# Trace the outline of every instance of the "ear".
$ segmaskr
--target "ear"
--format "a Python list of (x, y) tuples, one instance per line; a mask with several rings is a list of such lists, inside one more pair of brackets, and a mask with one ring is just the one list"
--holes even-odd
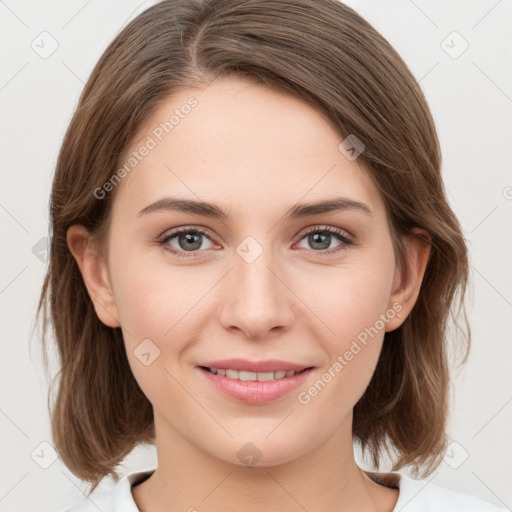
[(67, 232), (67, 244), (78, 265), (86, 287), (93, 303), (96, 313), (100, 320), (106, 325), (110, 327), (120, 327), (119, 316), (115, 302), (111, 284), (106, 265), (94, 239), (86, 228), (80, 225), (72, 225)]
[(386, 332), (392, 331), (400, 326), (407, 317), (413, 308), (417, 300), (430, 254), (431, 248), (431, 238), (426, 230), (419, 228), (413, 228), (408, 236), (405, 237), (404, 242), (406, 253), (405, 269), (401, 272), (398, 266), (395, 271), (392, 294), (391, 294), (388, 306), (398, 312), (395, 317), (386, 324)]

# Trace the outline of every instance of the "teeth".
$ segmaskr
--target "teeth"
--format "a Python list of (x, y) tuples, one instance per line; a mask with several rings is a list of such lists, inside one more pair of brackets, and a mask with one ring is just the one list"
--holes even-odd
[(258, 372), (260, 373), (245, 371), (240, 371), (232, 369), (222, 369), (208, 368), (212, 373), (227, 377), (231, 379), (245, 381), (265, 381), (276, 380), (292, 376), (300, 372), (292, 371), (294, 370), (287, 371), (265, 372)]

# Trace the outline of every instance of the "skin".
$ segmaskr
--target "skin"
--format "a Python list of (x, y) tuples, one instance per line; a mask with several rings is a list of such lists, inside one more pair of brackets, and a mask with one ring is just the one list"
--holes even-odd
[[(342, 139), (328, 118), (298, 98), (237, 78), (221, 78), (203, 89), (179, 90), (147, 120), (129, 149), (134, 151), (162, 121), (194, 95), (199, 104), (118, 184), (104, 260), (92, 236), (79, 224), (69, 228), (68, 245), (79, 266), (99, 319), (108, 326), (122, 328), (131, 370), (154, 410), (158, 467), (150, 479), (131, 490), (140, 511), (226, 510), (273, 511), (392, 511), (399, 491), (374, 483), (355, 463), (351, 435), (353, 407), (368, 385), (378, 359), (385, 332), (394, 330), (404, 321), (416, 301), (431, 247), (416, 235), (429, 236), (418, 228), (405, 241), (409, 259), (403, 273), (397, 268), (384, 204), (374, 183), (358, 159), (350, 161), (337, 149)], [(301, 388), (270, 404), (250, 405), (221, 395), (195, 367), (203, 362), (232, 357), (260, 360), (275, 358), (316, 367)], [(349, 347), (358, 335), (396, 304), (402, 308), (308, 405), (299, 403), (297, 394), (309, 388)], [(138, 216), (138, 212), (155, 201), (169, 195), (215, 203), (230, 213), (223, 221), (189, 213), (162, 210)], [(335, 198), (342, 196), (365, 203), (372, 213), (349, 209), (288, 221), (283, 214), (295, 204)], [(191, 257), (175, 256), (155, 241), (173, 228), (199, 226), (207, 230), (199, 249), (187, 252), (177, 236), (166, 244)], [(330, 225), (352, 235), (353, 245), (345, 245), (333, 235), (321, 249), (303, 233), (317, 224), (321, 230)], [(247, 236), (252, 236), (264, 252), (250, 264), (235, 251)], [(133, 353), (144, 339), (151, 339), (161, 354), (147, 367)], [(250, 441), (262, 454), (255, 466), (246, 466), (236, 454)], [(342, 247), (328, 256), (327, 250)]]

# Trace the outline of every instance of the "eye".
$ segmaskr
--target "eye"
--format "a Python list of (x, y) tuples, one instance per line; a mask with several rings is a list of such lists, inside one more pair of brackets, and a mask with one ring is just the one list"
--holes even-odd
[[(314, 226), (302, 236), (301, 241), (304, 240), (312, 247), (314, 251), (331, 254), (344, 249), (348, 246), (353, 244), (353, 241), (349, 235), (344, 231), (338, 228), (335, 228), (331, 226)], [(337, 239), (341, 243), (337, 246), (329, 249), (331, 243)]]
[[(159, 246), (164, 246), (167, 251), (179, 257), (193, 257), (195, 253), (211, 248), (215, 246), (210, 237), (205, 230), (199, 227), (186, 227), (188, 228), (177, 229), (165, 234), (158, 242)], [(330, 226), (312, 226), (302, 237), (300, 241), (305, 240), (312, 248), (314, 252), (331, 254), (347, 248), (354, 243), (350, 236), (344, 230)], [(330, 248), (332, 242), (338, 240), (340, 243), (336, 247)], [(202, 246), (205, 240), (209, 241), (210, 245), (206, 247)]]
[[(205, 249), (213, 247), (213, 244), (208, 236), (206, 231), (198, 227), (191, 227), (189, 228), (176, 230), (166, 234), (163, 238), (158, 241), (158, 245), (165, 246), (166, 250), (180, 257), (190, 257), (201, 249), (205, 240), (209, 240), (211, 245)], [(185, 253), (191, 253), (190, 255)]]

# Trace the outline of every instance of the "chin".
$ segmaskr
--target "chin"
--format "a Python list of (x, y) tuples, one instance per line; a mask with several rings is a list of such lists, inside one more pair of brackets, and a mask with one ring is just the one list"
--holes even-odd
[(306, 445), (301, 442), (296, 442), (287, 437), (287, 444), (283, 438), (278, 436), (274, 440), (265, 439), (265, 434), (260, 437), (256, 436), (252, 438), (246, 436), (244, 440), (234, 442), (235, 446), (226, 452), (232, 456), (225, 457), (226, 451), (221, 458), (227, 462), (240, 466), (249, 467), (270, 467), (282, 465), (291, 462), (304, 454), (297, 449)]

